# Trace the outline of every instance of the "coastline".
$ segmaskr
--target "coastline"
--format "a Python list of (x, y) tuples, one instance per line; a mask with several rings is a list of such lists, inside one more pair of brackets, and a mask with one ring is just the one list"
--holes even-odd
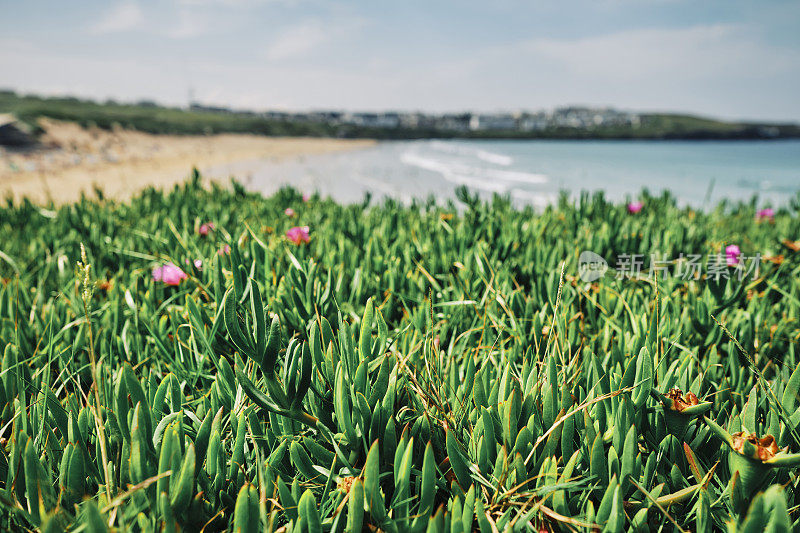
[[(127, 130), (86, 129), (72, 123), (44, 121), (43, 148), (27, 152), (0, 152), (0, 195), (19, 201), (26, 197), (36, 203), (68, 203), (79, 199), (82, 193), (93, 196), (96, 185), (103, 190), (104, 197), (122, 200), (149, 186), (165, 189), (185, 181), (194, 166), (201, 172), (245, 161), (276, 162), (305, 156), (360, 149), (374, 145), (375, 140), (296, 137), (267, 137), (249, 134), (190, 135), (186, 136), (151, 134)], [(215, 171), (203, 180), (221, 182), (229, 177)]]

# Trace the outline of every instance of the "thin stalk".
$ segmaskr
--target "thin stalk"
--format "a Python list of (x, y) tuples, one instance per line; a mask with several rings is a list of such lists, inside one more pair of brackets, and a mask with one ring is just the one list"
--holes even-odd
[(112, 502), (111, 481), (111, 477), (108, 467), (108, 460), (105, 435), (103, 422), (98, 409), (102, 406), (99, 390), (99, 380), (94, 348), (94, 343), (92, 323), (90, 316), (89, 303), (92, 294), (92, 290), (90, 286), (90, 274), (91, 266), (87, 261), (85, 249), (83, 243), (81, 243), (81, 261), (78, 266), (83, 273), (83, 285), (82, 298), (84, 310), (89, 336), (89, 352), (96, 406), (94, 408), (90, 407), (95, 419), (98, 433), (98, 438), (101, 454), (107, 500), (108, 502)]

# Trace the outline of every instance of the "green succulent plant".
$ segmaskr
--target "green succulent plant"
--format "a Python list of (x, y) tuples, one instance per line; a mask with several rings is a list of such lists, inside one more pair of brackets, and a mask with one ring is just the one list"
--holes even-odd
[(705, 418), (706, 423), (713, 433), (727, 445), (728, 450), (728, 461), (733, 485), (738, 485), (744, 496), (748, 498), (769, 483), (773, 469), (786, 468), (792, 468), (800, 466), (800, 453), (789, 453), (784, 449), (779, 449), (773, 435), (767, 435), (760, 438), (756, 435), (745, 430), (737, 432), (732, 435), (711, 419)]
[(694, 394), (690, 392), (685, 395), (680, 389), (670, 389), (665, 395), (653, 389), (652, 391), (653, 395), (662, 405), (664, 416), (669, 433), (680, 439), (683, 438), (691, 421), (696, 418), (704, 415), (710, 411), (713, 407), (713, 402), (701, 401)]
[[(471, 532), (555, 530), (574, 531), (792, 531), (800, 526), (797, 471), (800, 427), (800, 255), (782, 241), (800, 234), (797, 207), (778, 209), (773, 224), (754, 224), (756, 203), (722, 204), (706, 212), (683, 209), (671, 195), (642, 193), (643, 208), (636, 216), (599, 194), (577, 194), (539, 212), (499, 196), (486, 199), (462, 190), (456, 202), (416, 201), (407, 206), (392, 200), (344, 205), (284, 188), (268, 199), (237, 184), (204, 189), (196, 178), (167, 192), (150, 189), (125, 202), (89, 198), (61, 207), (8, 202), (0, 209), (0, 292), (0, 530), (344, 532), (348, 531)], [(613, 264), (623, 254), (703, 254), (735, 241), (746, 252), (784, 257), (764, 264), (757, 278), (708, 280), (669, 276), (581, 280), (578, 263), (581, 250), (592, 250)], [(296, 225), (309, 226), (311, 239), (288, 239), (285, 233)], [(749, 435), (774, 435), (774, 446)]]

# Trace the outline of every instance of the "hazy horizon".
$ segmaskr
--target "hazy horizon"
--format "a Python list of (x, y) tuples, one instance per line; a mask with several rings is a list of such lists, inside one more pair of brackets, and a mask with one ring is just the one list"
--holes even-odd
[(489, 5), (481, 2), (379, 4), (352, 2), (325, 3), (314, 0), (177, 0), (160, 4), (147, 1), (125, 0), (71, 5), (48, 1), (7, 5), (0, 26), (0, 85), (18, 92), (126, 102), (152, 100), (165, 105), (186, 107), (192, 92), (198, 103), (238, 109), (455, 112), (533, 111), (569, 106), (606, 107), (637, 112), (684, 113), (728, 120), (800, 122), (800, 102), (795, 93), (800, 81), (800, 4), (783, 0), (759, 4), (713, 1), (697, 6), (685, 0), (613, 0), (560, 2), (556, 5), (537, 5), (505, 0)]
[[(443, 111), (416, 109), (406, 109), (402, 110), (393, 108), (377, 109), (353, 109), (312, 107), (302, 108), (256, 107), (244, 107), (230, 106), (224, 103), (195, 101), (194, 103), (206, 107), (215, 107), (226, 108), (236, 112), (262, 112), (273, 111), (295, 113), (326, 112), (369, 113), (389, 113), (393, 112), (406, 113), (420, 113), (434, 115), (473, 113), (486, 113), (511, 114), (519, 112), (528, 113), (547, 112), (562, 108), (581, 108), (600, 109), (605, 108), (637, 114), (669, 114), (693, 116), (702, 118), (748, 122), (782, 123), (791, 124), (800, 123), (800, 119), (796, 120), (744, 119), (729, 119), (712, 115), (689, 111), (670, 109), (635, 109), (606, 105), (595, 105), (576, 103), (562, 104), (547, 108), (489, 109), (467, 109)], [(157, 97), (143, 97), (135, 99), (99, 98), (88, 95), (55, 92), (51, 93), (19, 90), (12, 87), (0, 87), (0, 91), (7, 90), (15, 92), (18, 96), (27, 97), (60, 98), (76, 98), (80, 100), (93, 101), (101, 104), (112, 103), (123, 105), (137, 105), (147, 103), (153, 103), (162, 107), (188, 109), (187, 102), (180, 103), (170, 103), (159, 101)]]

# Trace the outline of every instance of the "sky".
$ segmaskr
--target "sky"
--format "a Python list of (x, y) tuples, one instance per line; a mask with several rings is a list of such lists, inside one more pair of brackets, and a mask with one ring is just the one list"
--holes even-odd
[(460, 0), (345, 1), (295, 0), (114, 0), (73, 2), (0, 0), (0, 87), (24, 92), (128, 101), (149, 100), (185, 107), (191, 94), (200, 103), (244, 109), (399, 111), (449, 112), (538, 110), (568, 105), (610, 106), (625, 110), (686, 112), (722, 118), (800, 122), (800, 1), (687, 0)]

